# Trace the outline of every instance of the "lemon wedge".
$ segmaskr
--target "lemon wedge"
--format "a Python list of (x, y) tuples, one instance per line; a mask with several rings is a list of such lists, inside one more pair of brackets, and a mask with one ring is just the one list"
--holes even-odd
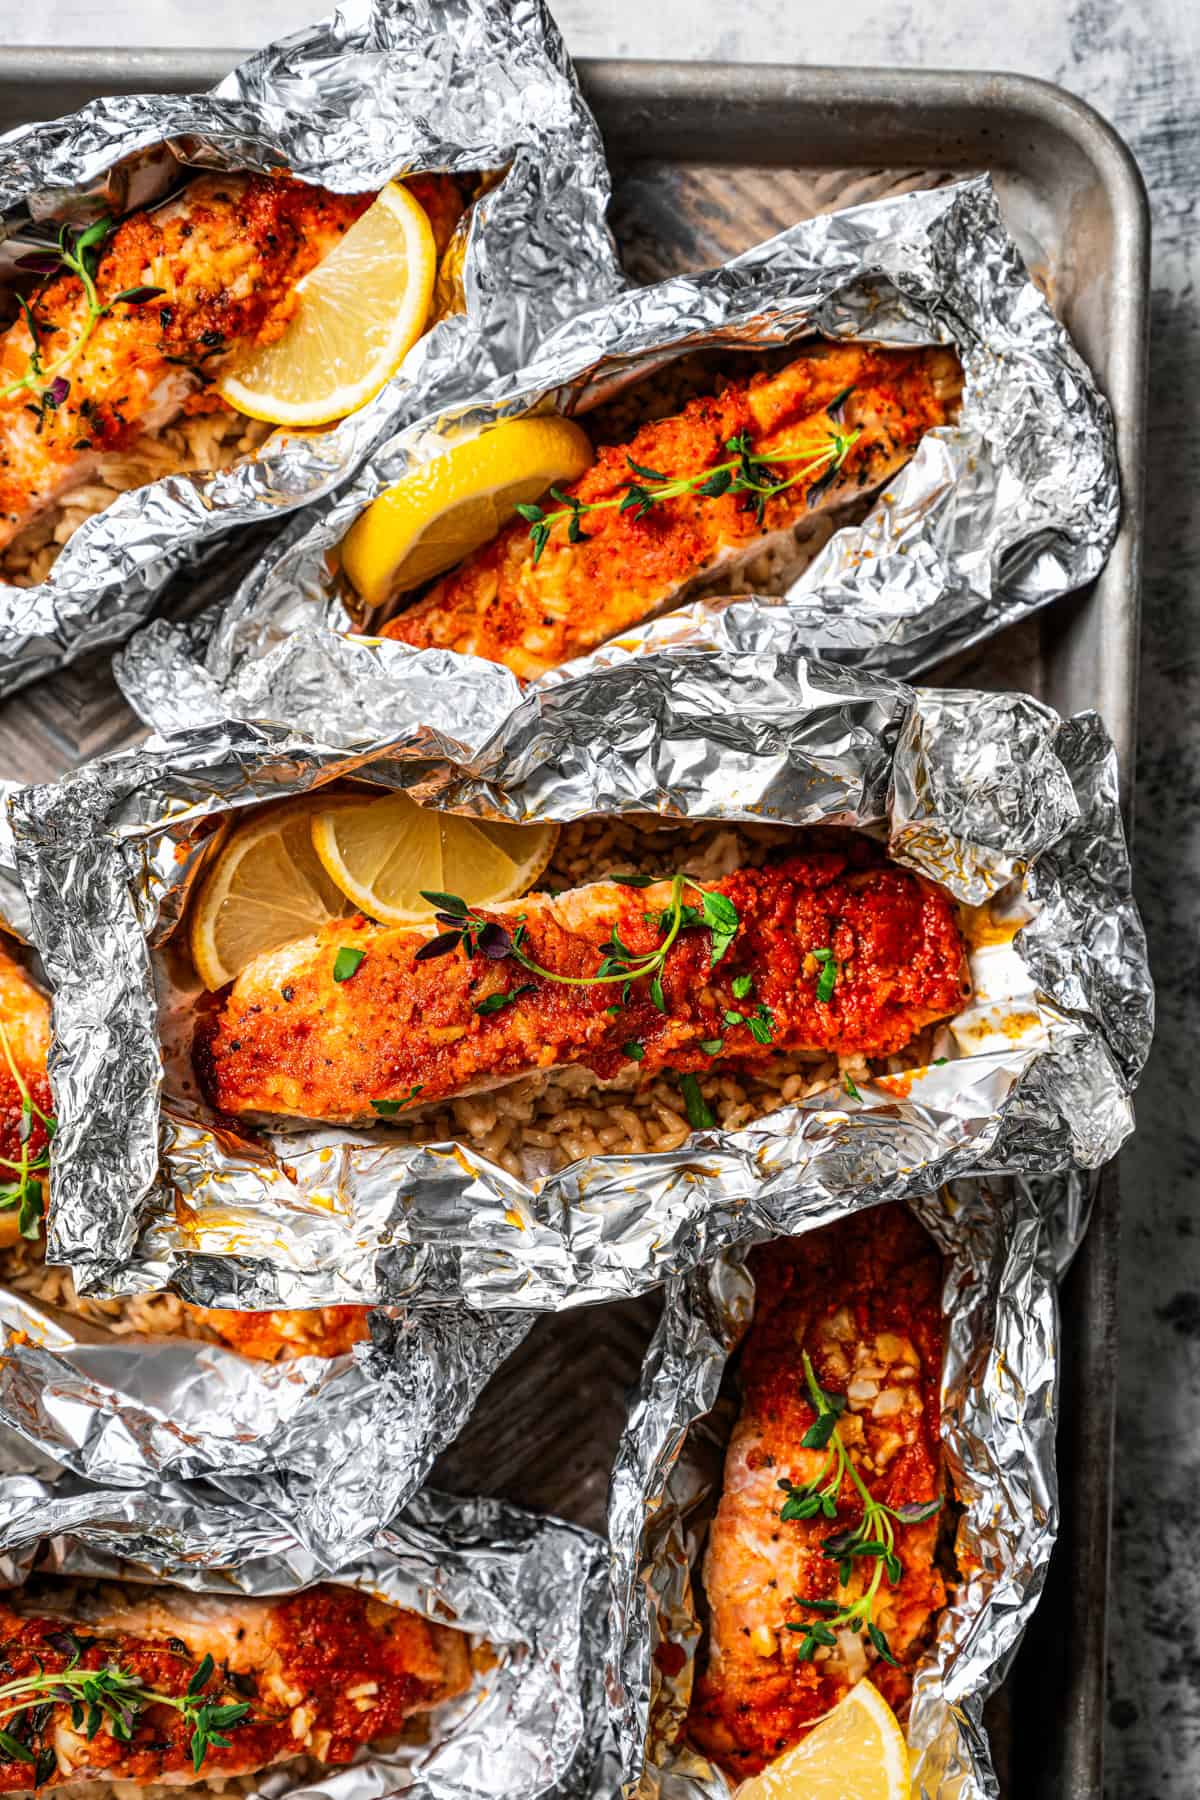
[(472, 906), (496, 904), (524, 893), (547, 867), (560, 829), (554, 824), (515, 825), (474, 819), (421, 808), (402, 792), (374, 800), (350, 798), (332, 803), (312, 816), (312, 845), (326, 875), (356, 907), (378, 921), (400, 924), (429, 920), (435, 908), (421, 894), (430, 891), (456, 895)]
[(308, 797), (265, 809), (231, 832), (202, 882), (193, 904), (189, 939), (195, 970), (207, 988), (214, 991), (232, 980), (253, 958), (282, 944), (315, 931), (330, 918), (347, 916), (355, 909), (335, 883), (330, 880), (313, 849), (311, 823), (314, 815), (328, 805), (327, 797)]
[(798, 1744), (771, 1763), (763, 1772), (738, 1786), (735, 1800), (911, 1800), (910, 1762), (903, 1732), (892, 1710), (872, 1683), (864, 1679)]
[(550, 486), (575, 481), (590, 467), (595, 457), (587, 436), (577, 425), (553, 414), (506, 421), (412, 470), (403, 480), (379, 496), (359, 517), (342, 543), (342, 566), (364, 603), (375, 607), (447, 570), (492, 537), (513, 517), (518, 505), (538, 500)]
[(254, 418), (282, 425), (315, 426), (343, 417), (368, 401), (387, 381), (427, 326), (438, 258), (433, 233), (425, 211), (402, 184), (391, 182), (323, 260), (296, 287), (297, 307), (280, 338), (254, 349), (217, 379), (216, 388), (229, 405)]

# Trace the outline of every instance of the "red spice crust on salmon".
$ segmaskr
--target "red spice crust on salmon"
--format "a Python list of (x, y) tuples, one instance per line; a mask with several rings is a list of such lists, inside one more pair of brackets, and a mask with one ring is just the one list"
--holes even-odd
[[(199, 1077), (213, 1105), (230, 1114), (288, 1115), (339, 1122), (374, 1123), (403, 1109), (574, 1063), (610, 1079), (635, 1058), (642, 1073), (706, 1071), (719, 1056), (753, 1068), (781, 1050), (814, 1049), (883, 1056), (902, 1048), (927, 1025), (961, 1010), (966, 990), (964, 947), (953, 901), (911, 873), (885, 861), (867, 839), (853, 838), (844, 851), (802, 852), (701, 885), (704, 893), (722, 896), (737, 911), (737, 930), (715, 966), (711, 931), (696, 923), (680, 930), (663, 957), (659, 991), (646, 978), (629, 982), (561, 981), (595, 976), (615, 935), (633, 958), (650, 955), (660, 943), (675, 891), (670, 880), (637, 889), (612, 880), (481, 909), (478, 917), (519, 936), (524, 961), (455, 946), (427, 961), (437, 924), (425, 930), (344, 920), (255, 958), (197, 1025), (194, 1052)], [(349, 978), (334, 973), (339, 951), (360, 953)], [(699, 886), (684, 890), (687, 901), (700, 905)]]

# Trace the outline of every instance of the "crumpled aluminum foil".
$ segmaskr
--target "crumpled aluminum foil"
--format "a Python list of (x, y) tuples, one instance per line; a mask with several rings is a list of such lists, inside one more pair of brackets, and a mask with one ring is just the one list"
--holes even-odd
[(267, 172), (284, 166), (300, 178), (344, 193), (378, 189), (393, 177), (431, 170), (504, 175), (476, 205), (444, 265), (454, 277), (455, 308), (429, 331), (374, 400), (331, 429), (284, 441), (278, 434), (251, 461), (214, 475), (174, 475), (122, 496), (76, 531), (44, 584), (31, 589), (0, 588), (0, 694), (124, 636), (146, 617), (169, 577), (230, 528), (271, 521), (337, 488), (380, 440), (527, 361), (547, 331), (622, 282), (604, 219), (610, 189), (599, 132), (581, 97), (558, 31), (541, 0), (350, 0), (330, 17), (250, 57), (209, 94), (109, 96), (60, 121), (19, 127), (0, 138), (0, 202), (4, 236), (37, 240), (39, 222), (141, 202), (145, 159), (165, 148), (187, 166)]
[[(498, 1500), (455, 1498), (426, 1490), (379, 1532), (371, 1552), (334, 1572), (338, 1581), (466, 1631), (496, 1652), (496, 1666), (481, 1670), (471, 1691), (435, 1712), (428, 1745), (404, 1745), (307, 1781), (284, 1766), (265, 1774), (254, 1800), (376, 1800), (401, 1789), (413, 1800), (600, 1800), (614, 1787), (600, 1682), (605, 1548), (594, 1535), (560, 1521), (531, 1515)], [(0, 1583), (14, 1587), (35, 1571), (72, 1577), (171, 1582), (184, 1588), (227, 1596), (284, 1594), (308, 1585), (326, 1574), (266, 1507), (262, 1512), (230, 1504), (203, 1488), (172, 1484), (142, 1490), (90, 1488), (67, 1477), (55, 1483), (15, 1474), (0, 1482)]]
[[(748, 603), (700, 617), (691, 636), (525, 693), (503, 668), (324, 632), (301, 634), (252, 669), (254, 723), (232, 718), (84, 766), (54, 786), (25, 788), (9, 804), (34, 938), (56, 991), (51, 1075), (58, 1121), (49, 1253), (88, 1293), (131, 1292), (171, 1285), (207, 1305), (254, 1306), (458, 1296), (481, 1308), (550, 1309), (641, 1292), (739, 1240), (798, 1231), (856, 1203), (906, 1197), (968, 1172), (1099, 1167), (1131, 1130), (1131, 1091), (1149, 1047), (1154, 999), (1120, 820), (1114, 749), (1095, 714), (1066, 720), (1024, 695), (924, 690), (800, 656), (785, 612)], [(204, 851), (198, 827), (233, 810), (351, 773), (447, 810), (529, 820), (613, 813), (856, 825), (889, 842), (893, 855), (973, 905), (997, 895), (1035, 915), (1013, 940), (974, 953), (975, 1003), (943, 1033), (945, 1064), (783, 1107), (735, 1132), (701, 1132), (675, 1152), (587, 1157), (556, 1173), (517, 1179), (464, 1144), (397, 1146), (387, 1130), (306, 1129), (269, 1134), (269, 1150), (247, 1146), (166, 1083), (155, 986)]]
[(483, 1314), (460, 1307), (432, 1307), (399, 1319), (379, 1311), (370, 1317), (371, 1340), (334, 1359), (314, 1356), (269, 1365), (197, 1339), (122, 1339), (0, 1286), (0, 1423), (50, 1459), (101, 1486), (143, 1487), (155, 1481), (207, 1479), (214, 1490), (270, 1512), (304, 1546), (316, 1568), (335, 1569), (371, 1542), (376, 1532), (422, 1486), (436, 1457), (459, 1434), (488, 1378), (527, 1334), (532, 1314)]
[[(305, 1545), (317, 1566), (336, 1567), (361, 1546), (421, 1487), (436, 1456), (458, 1436), (487, 1380), (528, 1333), (532, 1314), (482, 1313), (459, 1306), (435, 1307), (398, 1317), (379, 1311), (370, 1317), (371, 1341), (336, 1359), (312, 1357), (269, 1366), (215, 1344), (182, 1338), (156, 1342), (148, 1355), (145, 1341), (121, 1338), (0, 1284), (0, 1423), (52, 1461), (99, 1485), (202, 1478), (230, 1497), (271, 1506), (277, 1519)], [(9, 930), (25, 932), (28, 911), (16, 873), (8, 814), (0, 811), (0, 916)], [(0, 794), (15, 792), (15, 784), (0, 782)]]
[(28, 934), (28, 909), (16, 869), (15, 854), (7, 808), (8, 797), (19, 790), (21, 783), (0, 778), (0, 928), (25, 942)]
[[(995, 1800), (997, 1789), (982, 1717), (984, 1701), (1004, 1677), (1040, 1593), (1059, 1524), (1055, 1447), (1060, 1346), (1055, 1266), (1062, 1247), (1035, 1184), (1019, 1181), (964, 1182), (908, 1202), (945, 1254), (946, 1353), (942, 1379), (941, 1434), (954, 1493), (963, 1508), (955, 1543), (961, 1578), (939, 1622), (936, 1641), (917, 1671), (907, 1732), (917, 1800)], [(706, 1524), (721, 1490), (724, 1454), (735, 1410), (722, 1376), (753, 1317), (754, 1281), (737, 1250), (667, 1287), (663, 1317), (649, 1349), (617, 1456), (610, 1490), (609, 1533), (612, 1554), (607, 1689), (621, 1756), (621, 1792), (641, 1800), (729, 1800), (727, 1778), (681, 1739), (702, 1635), (691, 1578), (702, 1560)]]
[(629, 292), (575, 316), (549, 338), (530, 367), (388, 440), (370, 455), (352, 484), (289, 524), (227, 599), (185, 627), (158, 621), (131, 643), (116, 667), (121, 687), (142, 717), (164, 731), (219, 718), (238, 707), (226, 690), (243, 665), (307, 622), (352, 629), (326, 555), (366, 504), (415, 465), (499, 419), (546, 407), (573, 413), (677, 355), (715, 345), (773, 347), (813, 333), (894, 344), (951, 343), (959, 350), (967, 382), (959, 424), (930, 432), (862, 524), (844, 526), (793, 584), (783, 604), (798, 645), (831, 661), (908, 676), (980, 640), (1098, 574), (1112, 545), (1120, 511), (1114, 436), (1108, 405), (1027, 272), (1002, 220), (987, 176), (869, 204), (800, 223), (718, 269)]

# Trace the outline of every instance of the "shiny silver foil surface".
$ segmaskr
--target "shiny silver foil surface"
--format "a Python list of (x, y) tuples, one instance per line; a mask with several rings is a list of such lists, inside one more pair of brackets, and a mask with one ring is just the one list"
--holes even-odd
[(328, 18), (250, 57), (209, 94), (109, 96), (61, 120), (19, 127), (0, 138), (0, 202), (4, 236), (22, 250), (54, 239), (54, 222), (143, 204), (179, 166), (266, 172), (279, 168), (341, 193), (376, 190), (395, 177), (426, 171), (493, 175), (498, 183), (472, 208), (444, 265), (453, 271), (453, 308), (421, 339), (377, 397), (336, 426), (291, 438), (277, 432), (253, 459), (217, 474), (173, 475), (125, 494), (74, 533), (45, 583), (32, 589), (0, 588), (0, 693), (8, 692), (87, 651), (118, 641), (146, 617), (168, 578), (229, 528), (269, 522), (338, 488), (376, 443), (528, 361), (543, 336), (576, 310), (617, 289), (621, 280), (604, 218), (610, 187), (598, 130), (580, 95), (557, 29), (541, 0), (351, 0)]
[[(984, 1700), (1001, 1683), (1039, 1596), (1059, 1524), (1055, 1439), (1060, 1355), (1055, 1264), (1079, 1239), (1064, 1244), (1036, 1185), (1020, 1181), (962, 1182), (908, 1202), (944, 1253), (945, 1360), (942, 1377), (942, 1437), (953, 1494), (962, 1508), (954, 1542), (960, 1577), (940, 1618), (935, 1643), (916, 1672), (907, 1730), (916, 1800), (994, 1800), (998, 1793), (982, 1717)], [(648, 1351), (614, 1468), (609, 1507), (611, 1566), (607, 1692), (620, 1747), (621, 1793), (642, 1800), (727, 1800), (732, 1788), (723, 1774), (686, 1743), (684, 1728), (703, 1631), (695, 1606), (707, 1526), (721, 1492), (725, 1449), (736, 1414), (734, 1384), (722, 1378), (754, 1315), (754, 1282), (742, 1252), (734, 1250), (667, 1287), (663, 1317)]]
[[(419, 1489), (437, 1455), (458, 1435), (488, 1379), (523, 1339), (533, 1321), (530, 1313), (479, 1313), (454, 1304), (399, 1317), (378, 1310), (370, 1318), (371, 1340), (336, 1358), (313, 1356), (271, 1365), (220, 1345), (187, 1338), (160, 1339), (120, 1336), (0, 1283), (0, 1426), (55, 1463), (96, 1484), (141, 1487), (156, 1480), (207, 1479), (215, 1491), (265, 1507), (306, 1547), (316, 1568), (335, 1568), (360, 1547)], [(24, 895), (17, 878), (7, 811), (0, 811), (0, 916), (6, 929), (24, 934), (27, 923)]]
[(965, 369), (966, 387), (958, 424), (928, 432), (908, 466), (887, 484), (864, 521), (839, 530), (781, 600), (798, 646), (829, 660), (906, 677), (991, 634), (1098, 574), (1114, 539), (1120, 510), (1114, 436), (1108, 405), (1028, 273), (1002, 219), (987, 176), (905, 195), (801, 222), (718, 269), (626, 292), (573, 317), (546, 341), (532, 365), (378, 445), (351, 484), (290, 523), (227, 599), (185, 628), (159, 620), (130, 645), (116, 668), (122, 687), (143, 718), (164, 730), (223, 716), (234, 703), (223, 692), (242, 664), (307, 622), (351, 628), (344, 598), (326, 558), (370, 499), (451, 443), (512, 415), (551, 408), (584, 417), (590, 404), (685, 352), (722, 346), (771, 348), (813, 334), (898, 345), (953, 344)]
[(0, 1286), (0, 1321), (5, 1347), (0, 1363), (0, 1422), (50, 1459), (101, 1486), (140, 1489), (156, 1481), (207, 1479), (215, 1492), (264, 1508), (304, 1546), (315, 1568), (334, 1569), (366, 1544), (423, 1483), (436, 1456), (458, 1435), (490, 1375), (523, 1338), (533, 1318), (525, 1313), (480, 1314), (458, 1306), (432, 1307), (400, 1320), (380, 1311), (370, 1316), (371, 1340), (335, 1358), (309, 1356), (271, 1365), (195, 1338), (123, 1338)]
[[(465, 1631), (496, 1655), (494, 1667), (480, 1666), (471, 1690), (431, 1714), (430, 1742), (375, 1754), (309, 1779), (284, 1765), (263, 1773), (255, 1800), (377, 1800), (400, 1789), (414, 1800), (596, 1800), (614, 1791), (599, 1678), (602, 1650), (604, 1545), (589, 1532), (494, 1500), (457, 1498), (425, 1490), (377, 1534), (369, 1552), (334, 1569), (333, 1579)], [(328, 1575), (284, 1528), (269, 1503), (262, 1511), (233, 1505), (200, 1486), (172, 1484), (140, 1490), (94, 1488), (66, 1477), (57, 1483), (19, 1474), (0, 1479), (0, 1583), (14, 1587), (36, 1573), (172, 1584), (223, 1596), (287, 1594)]]
[[(184, 731), (15, 794), (9, 808), (32, 934), (56, 993), (50, 1069), (58, 1124), (48, 1251), (89, 1294), (132, 1293), (172, 1285), (203, 1304), (249, 1307), (459, 1297), (480, 1308), (553, 1309), (641, 1292), (739, 1241), (801, 1230), (856, 1204), (909, 1196), (966, 1173), (1099, 1167), (1132, 1129), (1131, 1092), (1148, 1049), (1154, 1003), (1118, 808), (1115, 753), (1095, 715), (1066, 720), (1027, 696), (927, 689), (810, 660), (797, 652), (787, 613), (746, 602), (700, 617), (691, 635), (524, 693), (504, 668), (326, 632), (302, 633), (244, 673), (251, 715)], [(930, 1066), (846, 1092), (827, 1089), (731, 1132), (700, 1131), (674, 1152), (586, 1157), (555, 1173), (510, 1174), (463, 1144), (397, 1145), (386, 1128), (277, 1130), (253, 1145), (218, 1124), (163, 1046), (161, 1000), (171, 992), (172, 936), (204, 859), (206, 823), (349, 774), (451, 810), (520, 820), (585, 818), (600, 813), (858, 826), (888, 843), (894, 857), (973, 905), (990, 899), (1030, 920), (1012, 939), (972, 953), (974, 1001), (939, 1034)]]

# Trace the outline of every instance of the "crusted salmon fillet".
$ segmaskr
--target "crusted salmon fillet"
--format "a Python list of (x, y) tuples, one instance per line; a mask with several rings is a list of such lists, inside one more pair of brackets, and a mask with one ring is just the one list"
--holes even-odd
[[(862, 1523), (865, 1504), (848, 1475), (837, 1486), (835, 1517), (782, 1518), (790, 1490), (819, 1478), (830, 1451), (801, 1445), (817, 1416), (802, 1362), (806, 1351), (820, 1388), (845, 1403), (836, 1426), (854, 1468), (874, 1501), (925, 1513), (946, 1491), (939, 1430), (943, 1339), (940, 1253), (904, 1206), (888, 1205), (752, 1253), (757, 1299), (740, 1363), (741, 1411), (727, 1449), (722, 1496), (710, 1530), (702, 1577), (710, 1623), (688, 1722), (690, 1739), (737, 1781), (758, 1771), (791, 1746), (866, 1673), (897, 1712), (905, 1713), (915, 1661), (931, 1640), (947, 1593), (934, 1559), (940, 1524), (938, 1511), (911, 1523), (891, 1523), (902, 1572), (898, 1582), (883, 1574), (868, 1620), (856, 1631), (838, 1623), (837, 1612), (862, 1600), (878, 1561), (871, 1555), (851, 1557), (849, 1583), (840, 1585), (838, 1561), (823, 1546)], [(815, 1619), (837, 1641), (802, 1655), (807, 1628)], [(881, 1655), (866, 1624), (881, 1633), (892, 1662)]]
[[(0, 549), (7, 545), (26, 523), (90, 475), (102, 454), (126, 449), (143, 434), (158, 432), (180, 414), (224, 405), (205, 390), (223, 365), (252, 346), (278, 338), (295, 308), (295, 285), (324, 258), (373, 200), (373, 194), (340, 195), (284, 177), (213, 174), (196, 177), (175, 200), (125, 217), (99, 247), (94, 277), (97, 302), (103, 306), (132, 291), (89, 330), (89, 299), (78, 273), (51, 276), (19, 319), (0, 336)], [(441, 249), (448, 239), (463, 205), (457, 181), (436, 176), (415, 178), (408, 184), (430, 214)]]
[[(648, 423), (627, 443), (601, 447), (593, 467), (563, 493), (589, 507), (610, 500), (640, 478), (630, 463), (671, 478), (698, 474), (730, 460), (729, 440), (747, 434), (757, 455), (813, 454), (814, 466), (806, 477), (766, 501), (760, 520), (745, 493), (687, 494), (665, 499), (644, 513), (613, 508), (582, 514), (583, 539), (573, 543), (560, 523), (537, 558), (527, 523), (516, 519), (383, 628), (385, 635), (421, 648), (444, 647), (505, 664), (521, 677), (535, 678), (678, 602), (692, 585), (741, 566), (773, 540), (786, 540), (809, 512), (828, 510), (880, 486), (907, 461), (926, 432), (956, 416), (962, 374), (954, 353), (942, 349), (892, 350), (832, 342), (806, 349), (778, 373), (729, 383), (719, 395), (693, 399), (678, 415)], [(860, 433), (838, 468), (818, 460), (837, 434)], [(780, 479), (802, 470), (804, 460), (779, 464)]]
[(34, 1235), (43, 1205), (49, 1140), (44, 1119), (54, 1115), (46, 1066), (50, 1038), (50, 1004), (13, 957), (0, 948), (0, 1024), (4, 1038), (0, 1048), (0, 1176), (0, 1194), (4, 1202), (0, 1215), (0, 1248), (13, 1244), (21, 1234), (22, 1206), (16, 1192), (20, 1185), (23, 1156), (31, 1172), (26, 1177), (27, 1199), (24, 1224)]
[[(18, 1186), (22, 1147), (26, 1148), (31, 1171), (26, 1184), (35, 1187), (34, 1212), (26, 1221), (30, 1236), (41, 1236), (40, 1218), (47, 1182), (48, 1135), (41, 1116), (54, 1117), (46, 1063), (50, 1040), (50, 1004), (12, 957), (0, 947), (0, 1024), (12, 1061), (11, 1065), (0, 1044), (0, 1158), (0, 1196)], [(338, 1356), (369, 1336), (366, 1322), (370, 1307), (335, 1306), (308, 1310), (246, 1311), (188, 1308), (205, 1326), (246, 1356), (265, 1361), (282, 1361), (305, 1355)], [(16, 1197), (0, 1211), (0, 1250), (14, 1245), (21, 1234), (22, 1210)], [(22, 1083), (34, 1106), (24, 1140)]]
[(191, 1314), (234, 1349), (251, 1358), (264, 1361), (289, 1361), (302, 1356), (337, 1357), (370, 1337), (367, 1321), (371, 1307), (347, 1305), (308, 1309), (281, 1309), (252, 1311), (189, 1307)]
[(644, 1072), (705, 1070), (720, 1055), (753, 1066), (779, 1050), (812, 1049), (887, 1055), (910, 1041), (927, 1024), (958, 1011), (964, 1002), (964, 948), (952, 900), (883, 858), (866, 839), (852, 839), (845, 850), (797, 854), (702, 885), (677, 877), (643, 886), (604, 880), (557, 895), (534, 894), (472, 914), (449, 912), (427, 931), (343, 920), (255, 958), (197, 1025), (193, 1059), (212, 1104), (230, 1114), (290, 1115), (337, 1122), (370, 1123), (416, 1105), (495, 1086), (529, 1073), (580, 1062), (607, 1079), (635, 1060)]
[[(0, 1726), (24, 1748), (20, 1758), (0, 1744), (0, 1790), (64, 1786), (95, 1779), (178, 1784), (252, 1772), (306, 1753), (332, 1766), (349, 1762), (360, 1747), (397, 1733), (408, 1718), (464, 1691), (470, 1683), (469, 1649), (462, 1634), (353, 1590), (324, 1584), (281, 1599), (216, 1598), (168, 1588), (89, 1587), (45, 1582), (8, 1598), (0, 1608)], [(108, 1710), (89, 1739), (87, 1705), (73, 1713), (72, 1698), (84, 1671), (119, 1671), (136, 1682), (138, 1698), (127, 1699), (128, 1739), (110, 1733)], [(208, 1741), (198, 1776), (194, 1767), (193, 1719), (148, 1695), (182, 1698), (195, 1681), (201, 1702), (241, 1711), (212, 1727), (226, 1743)], [(3, 1690), (17, 1680), (43, 1675), (38, 1687), (14, 1697)], [(38, 1701), (34, 1708), (13, 1712), (17, 1699)]]

